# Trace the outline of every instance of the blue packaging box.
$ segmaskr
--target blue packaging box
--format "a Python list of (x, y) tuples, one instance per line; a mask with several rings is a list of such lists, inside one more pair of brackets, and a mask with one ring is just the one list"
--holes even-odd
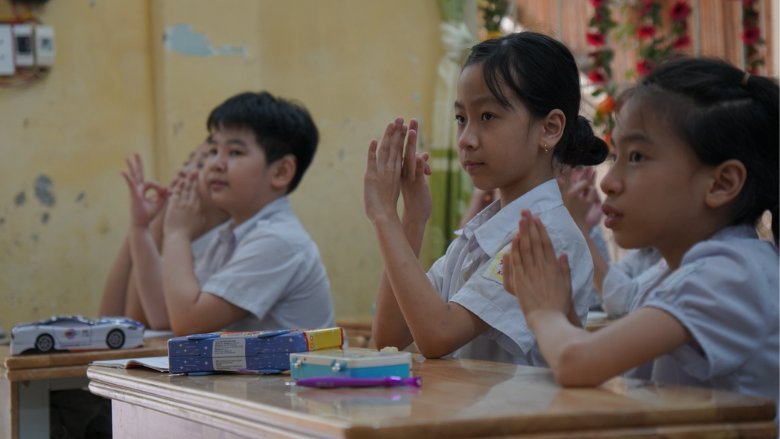
[(289, 369), (289, 355), (293, 352), (304, 352), (313, 350), (340, 347), (344, 342), (344, 334), (342, 328), (329, 328), (317, 330), (289, 330), (242, 332), (218, 332), (177, 337), (169, 339), (168, 346), (170, 373), (195, 373), (224, 371), (237, 372), (278, 373)]
[(292, 378), (296, 380), (304, 378), (322, 377), (326, 376), (358, 378), (380, 378), (390, 376), (395, 376), (406, 378), (410, 376), (411, 362), (411, 352), (384, 352), (371, 349), (353, 348), (331, 349), (312, 352), (290, 353), (290, 367)]

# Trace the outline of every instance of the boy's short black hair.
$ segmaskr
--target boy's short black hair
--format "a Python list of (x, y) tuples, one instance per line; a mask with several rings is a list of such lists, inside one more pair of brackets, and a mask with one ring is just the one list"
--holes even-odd
[(296, 172), (287, 189), (287, 193), (292, 192), (300, 182), (304, 173), (313, 159), (319, 139), (318, 130), (307, 109), (301, 105), (275, 96), (266, 91), (256, 92), (245, 92), (231, 97), (211, 111), (207, 120), (207, 128), (210, 132), (215, 129), (230, 128), (249, 129), (254, 133), (256, 141), (264, 151), (268, 165), (289, 154), (293, 155), (296, 160)]

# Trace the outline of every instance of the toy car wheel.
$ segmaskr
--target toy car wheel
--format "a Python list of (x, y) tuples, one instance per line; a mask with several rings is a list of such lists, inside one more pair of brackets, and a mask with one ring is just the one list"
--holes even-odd
[(35, 342), (35, 347), (38, 351), (43, 352), (48, 352), (54, 349), (54, 341), (52, 336), (47, 334), (43, 334), (38, 336)]
[(110, 349), (117, 349), (121, 348), (124, 344), (125, 340), (125, 336), (123, 332), (118, 329), (114, 329), (109, 332), (106, 338), (106, 343)]

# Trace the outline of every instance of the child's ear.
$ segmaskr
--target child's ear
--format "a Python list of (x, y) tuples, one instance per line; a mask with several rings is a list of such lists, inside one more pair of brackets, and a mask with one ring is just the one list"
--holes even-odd
[(705, 196), (705, 203), (708, 207), (717, 208), (729, 203), (738, 197), (744, 185), (747, 173), (746, 169), (743, 163), (738, 160), (732, 159), (724, 162), (713, 169), (711, 175), (712, 180)]
[(282, 189), (286, 190), (296, 174), (297, 164), (295, 157), (289, 153), (271, 164), (271, 186), (275, 189)]
[(566, 122), (566, 118), (563, 112), (558, 109), (552, 109), (543, 120), (541, 143), (552, 146), (556, 145), (562, 136)]

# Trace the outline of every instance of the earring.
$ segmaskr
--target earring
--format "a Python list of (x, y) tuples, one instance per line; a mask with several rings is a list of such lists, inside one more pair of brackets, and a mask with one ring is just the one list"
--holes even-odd
[(542, 148), (545, 153), (548, 153), (550, 150), (550, 145), (545, 142), (542, 143)]

